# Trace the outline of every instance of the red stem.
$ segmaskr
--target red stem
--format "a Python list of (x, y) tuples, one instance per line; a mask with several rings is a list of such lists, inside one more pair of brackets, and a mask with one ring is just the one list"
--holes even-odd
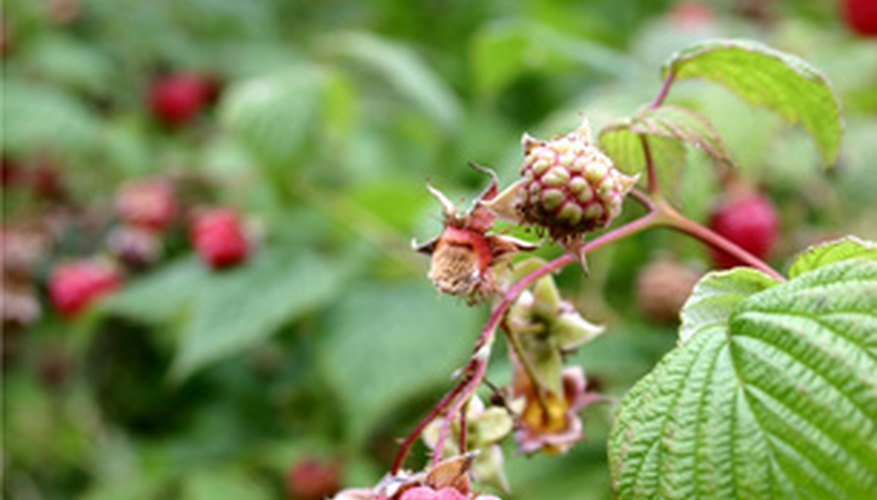
[(668, 73), (658, 94), (650, 106), (652, 109), (660, 107), (663, 103), (667, 96), (671, 87), (675, 80), (675, 73), (671, 67)]
[[(399, 469), (410, 448), (430, 421), (435, 418), (449, 405), (451, 400), (466, 401), (481, 383), (489, 360), (489, 355), (478, 356), (480, 351), (488, 345), (509, 306), (524, 290), (541, 278), (576, 261), (576, 257), (570, 254), (565, 254), (524, 277), (511, 286), (491, 313), (475, 346), (475, 354), (465, 369), (465, 373), (472, 373), (471, 377), (464, 377), (418, 425), (403, 443), (396, 457), (391, 473), (395, 474)], [(656, 224), (657, 212), (650, 212), (642, 217), (602, 235), (583, 246), (581, 253), (585, 254), (603, 246), (644, 230)], [(447, 437), (447, 432), (441, 432), (433, 451), (433, 461), (440, 457)], [(451, 419), (454, 414), (454, 408), (459, 405), (455, 404), (448, 408), (447, 418)]]
[(720, 235), (696, 222), (685, 217), (665, 203), (661, 203), (659, 210), (661, 214), (661, 225), (693, 237), (705, 244), (724, 252), (747, 265), (752, 267), (768, 275), (778, 281), (786, 281), (784, 277), (763, 261), (736, 244)]
[(655, 194), (659, 193), (659, 184), (651, 150), (647, 136), (643, 135), (639, 136), (645, 158), (647, 174), (647, 189), (650, 194)]
[(439, 415), (463, 389), (464, 385), (458, 384), (452, 388), (418, 424), (400, 445), (400, 452), (396, 455), (391, 470), (391, 474), (395, 475), (401, 467), (407, 453), (419, 437), (427, 425)]

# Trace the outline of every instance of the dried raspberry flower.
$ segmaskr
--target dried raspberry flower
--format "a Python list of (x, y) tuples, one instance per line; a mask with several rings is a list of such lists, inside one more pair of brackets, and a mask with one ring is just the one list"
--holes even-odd
[(536, 246), (510, 237), (488, 233), (497, 217), (483, 203), (493, 199), (498, 193), (496, 176), (492, 172), (476, 167), (489, 173), (492, 179), (488, 187), (476, 200), (472, 209), (461, 214), (443, 193), (428, 185), (429, 192), (440, 201), (443, 209), (444, 229), (439, 236), (423, 244), (411, 243), (416, 251), (432, 256), (428, 277), (439, 292), (466, 297), (470, 304), (479, 302), (496, 290), (491, 268), (521, 250), (534, 250)]

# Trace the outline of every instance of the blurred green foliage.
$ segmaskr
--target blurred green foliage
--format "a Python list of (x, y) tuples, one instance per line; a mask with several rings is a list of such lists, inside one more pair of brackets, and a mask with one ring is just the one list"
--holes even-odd
[[(658, 91), (660, 63), (692, 40), (718, 35), (754, 37), (801, 56), (825, 71), (841, 96), (848, 119), (838, 168), (824, 177), (818, 151), (800, 129), (788, 129), (771, 113), (753, 110), (726, 91), (694, 82), (680, 84), (669, 100), (690, 103), (712, 120), (744, 178), (768, 191), (780, 207), (784, 238), (773, 263), (781, 265), (806, 244), (844, 232), (877, 239), (877, 176), (872, 175), (877, 149), (877, 45), (845, 33), (829, 1), (773, 4), (762, 17), (741, 10), (742, 1), (710, 1), (711, 18), (688, 29), (670, 14), (670, 0), (382, 1), (188, 0), (15, 0), (4, 3), (3, 156), (20, 163), (47, 163), (63, 180), (72, 206), (98, 214), (98, 228), (73, 226), (42, 262), (36, 285), (43, 291), (47, 266), (66, 257), (100, 251), (100, 229), (112, 223), (112, 196), (121, 181), (163, 173), (193, 179), (211, 203), (236, 206), (259, 225), (262, 240), (246, 266), (212, 274), (192, 256), (182, 231), (167, 242), (165, 261), (128, 278), (124, 289), (77, 322), (63, 322), (43, 300), (43, 319), (21, 332), (4, 331), (3, 493), (6, 498), (283, 498), (285, 474), (298, 459), (317, 456), (343, 463), (345, 485), (369, 485), (384, 474), (400, 437), (429, 409), (467, 355), (487, 312), (447, 297), (438, 299), (425, 280), (426, 261), (407, 249), (412, 234), (422, 240), (438, 231), (438, 208), (422, 186), (426, 178), (454, 195), (475, 196), (487, 179), (464, 165), (470, 160), (495, 168), (505, 182), (517, 175), (522, 131), (545, 137), (571, 129), (585, 112), (597, 127), (631, 115)], [(588, 278), (571, 269), (558, 278), (565, 293), (589, 318), (609, 324), (609, 332), (572, 358), (610, 395), (620, 396), (675, 343), (674, 328), (651, 325), (638, 312), (632, 291), (639, 268), (665, 253), (704, 269), (706, 258), (699, 246), (659, 231), (594, 254)], [(584, 415), (590, 438), (564, 457), (509, 457), (512, 499), (609, 498), (605, 442), (613, 409), (597, 406)], [(169, 130), (151, 117), (146, 97), (153, 80), (169, 71), (210, 74), (221, 83), (220, 100), (189, 126)], [(678, 200), (688, 214), (702, 221), (719, 190), (710, 158), (694, 150), (684, 161)], [(4, 225), (40, 217), (55, 206), (37, 197), (19, 195), (4, 188)], [(498, 353), (488, 378), (504, 383), (509, 363)]]

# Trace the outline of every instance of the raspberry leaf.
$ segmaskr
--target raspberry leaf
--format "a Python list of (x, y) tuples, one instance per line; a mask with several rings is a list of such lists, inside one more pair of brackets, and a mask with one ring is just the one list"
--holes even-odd
[(709, 120), (701, 114), (686, 108), (670, 105), (664, 105), (657, 108), (646, 108), (635, 117), (631, 130), (639, 135), (648, 135), (677, 140), (690, 145), (704, 152), (717, 161), (733, 167), (734, 165), (719, 135)]
[(822, 73), (798, 57), (778, 51), (756, 42), (730, 39), (706, 41), (692, 46), (674, 54), (661, 70), (665, 79), (671, 72), (676, 80), (696, 78), (708, 80), (723, 85), (751, 105), (763, 106), (776, 112), (791, 123), (800, 122), (814, 140), (826, 165), (831, 165), (836, 161), (840, 146), (843, 125), (839, 100)]
[(312, 65), (302, 64), (293, 68), (270, 75), (247, 80), (232, 87), (222, 104), (221, 115), (224, 123), (255, 158), (265, 165), (278, 168), (292, 164), (312, 131), (320, 109), (325, 73)]
[(208, 282), (211, 286), (204, 290), (192, 308), (191, 315), (183, 329), (172, 372), (176, 378), (181, 379), (210, 364), (254, 346), (278, 331), (281, 326), (326, 303), (337, 292), (350, 270), (328, 258), (311, 251), (292, 251), (266, 248), (261, 250), (261, 254), (246, 265), (220, 274), (212, 273)]
[(358, 442), (366, 438), (381, 418), (390, 415), (402, 403), (422, 395), (426, 391), (449, 385), (448, 374), (463, 364), (470, 352), (473, 333), (478, 332), (480, 313), (449, 296), (437, 301), (435, 291), (425, 283), (411, 284), (373, 284), (350, 289), (332, 309), (318, 357), (324, 376), (336, 393), (345, 412), (351, 438)]
[[(729, 498), (815, 497), (820, 498), (866, 498), (877, 486), (877, 396), (877, 261), (853, 258), (822, 266), (787, 282), (758, 290), (769, 284), (762, 278), (735, 271), (712, 275), (696, 294), (709, 299), (691, 300), (684, 311), (688, 329), (698, 330), (668, 355), (625, 396), (610, 438), (609, 453), (613, 485), (617, 498)], [(717, 311), (708, 312), (712, 302)]]
[(810, 247), (795, 259), (789, 269), (789, 275), (792, 279), (797, 276), (820, 268), (836, 262), (852, 258), (861, 258), (877, 260), (877, 246), (872, 242), (862, 240), (853, 236), (849, 236), (841, 239)]
[(679, 345), (685, 344), (697, 333), (703, 331), (709, 331), (716, 326), (725, 324), (735, 309), (743, 300), (756, 293), (769, 288), (777, 284), (775, 280), (756, 270), (749, 268), (739, 267), (729, 271), (710, 273), (698, 282), (680, 313), (681, 319), (681, 324), (679, 332)]
[(324, 47), (329, 53), (351, 62), (370, 71), (375, 75), (385, 80), (388, 85), (427, 113), (446, 129), (452, 129), (459, 121), (461, 112), (458, 100), (452, 91), (436, 73), (414, 52), (407, 47), (367, 33), (351, 32), (327, 36), (323, 39)]

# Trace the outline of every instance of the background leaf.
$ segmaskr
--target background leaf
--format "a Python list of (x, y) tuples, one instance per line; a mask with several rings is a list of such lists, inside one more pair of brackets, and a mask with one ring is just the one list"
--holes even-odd
[(479, 313), (450, 296), (437, 301), (435, 290), (424, 283), (361, 286), (350, 291), (334, 310), (322, 362), (327, 378), (336, 389), (349, 415), (348, 419), (353, 440), (361, 440), (380, 417), (390, 414), (396, 405), (428, 390), (450, 385), (450, 374), (464, 365), (479, 331)]
[(314, 123), (318, 117), (324, 76), (320, 70), (308, 64), (299, 64), (280, 72), (247, 80), (234, 86), (222, 104), (223, 121), (229, 128), (256, 157), (274, 167), (290, 165), (314, 129)]
[[(877, 381), (877, 262), (854, 258), (826, 266), (791, 281), (754, 294), (740, 302), (724, 322), (709, 323), (669, 355), (625, 396), (610, 439), (610, 461), (614, 488), (619, 498), (741, 497), (766, 498), (805, 496), (825, 498), (867, 498), (877, 485), (877, 447), (873, 438), (877, 429), (877, 401), (873, 396)], [(717, 280), (739, 279), (737, 272), (713, 277)], [(727, 285), (731, 293), (739, 293), (739, 286)]]
[(437, 74), (421, 60), (419, 56), (409, 48), (367, 33), (351, 32), (329, 36), (324, 41), (330, 53), (343, 56), (373, 71), (387, 83), (428, 113), (445, 128), (449, 129), (457, 124), (460, 118), (460, 105), (456, 97)]
[(778, 51), (756, 42), (744, 40), (711, 40), (693, 46), (676, 53), (661, 70), (664, 78), (672, 71), (676, 79), (700, 78), (722, 84), (750, 104), (767, 107), (775, 111), (792, 123), (800, 122), (816, 142), (825, 164), (830, 165), (836, 161), (839, 151), (843, 125), (840, 104), (824, 75), (809, 64), (795, 56)]
[(305, 250), (287, 251), (262, 249), (265, 253), (245, 266), (227, 272), (223, 275), (212, 277), (211, 287), (199, 302), (183, 334), (173, 367), (174, 376), (184, 377), (205, 365), (254, 345), (276, 331), (281, 325), (322, 304), (336, 292), (347, 272), (347, 267)]

